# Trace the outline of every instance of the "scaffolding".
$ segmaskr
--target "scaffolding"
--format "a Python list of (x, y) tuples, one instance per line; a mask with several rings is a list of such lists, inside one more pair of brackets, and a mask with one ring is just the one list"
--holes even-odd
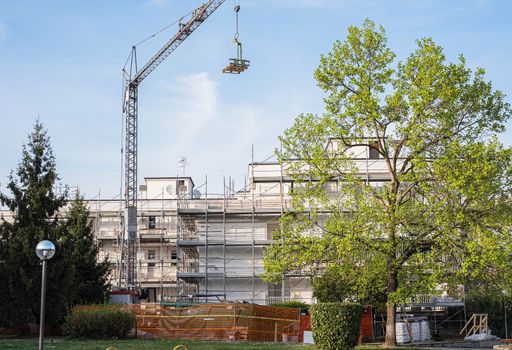
[[(153, 301), (171, 301), (175, 299), (176, 277), (176, 205), (172, 200), (164, 199), (163, 194), (155, 198), (138, 200), (138, 211), (137, 224), (139, 228), (139, 234), (136, 242), (138, 254), (136, 258), (137, 272), (137, 289), (149, 291), (148, 300)], [(98, 260), (108, 259), (111, 263), (110, 281), (115, 289), (120, 289), (124, 285), (125, 271), (126, 267), (123, 262), (123, 241), (124, 237), (122, 225), (123, 215), (123, 202), (116, 197), (112, 199), (102, 199), (100, 194), (87, 201), (90, 212), (96, 239), (100, 247)]]
[[(138, 273), (137, 280), (139, 284), (139, 288), (145, 288), (148, 292), (147, 299), (151, 302), (158, 301), (174, 301), (176, 291), (176, 267), (177, 263), (176, 250), (176, 231), (177, 227), (176, 214), (176, 205), (169, 199), (164, 199), (164, 192), (162, 188), (162, 192), (159, 196), (150, 199), (140, 200), (140, 215), (138, 219), (139, 233), (137, 241), (137, 248), (140, 253), (138, 257)], [(155, 297), (158, 289), (159, 298)]]
[[(287, 276), (282, 284), (276, 286), (267, 284), (259, 277), (263, 272), (263, 259), (264, 249), (273, 243), (273, 234), (283, 213), (291, 208), (291, 200), (288, 194), (293, 182), (283, 174), (283, 166), (269, 157), (261, 162), (254, 162), (254, 155), (249, 168), (249, 181), (242, 189), (235, 191), (232, 179), (224, 179), (222, 194), (209, 193), (207, 176), (203, 185), (195, 187), (191, 179), (187, 177), (147, 178), (146, 185), (139, 186), (137, 228), (139, 234), (137, 238), (136, 279), (138, 289), (150, 293), (146, 301), (159, 302), (192, 301), (200, 302), (241, 301), (268, 305), (278, 302), (301, 299), (301, 296), (291, 295), (292, 286), (309, 289), (309, 276)], [(120, 288), (124, 285), (125, 269), (122, 249), (124, 245), (122, 223), (124, 207), (118, 198), (105, 200), (98, 196), (89, 201), (96, 236), (101, 245), (101, 258), (107, 256), (113, 264), (111, 283)], [(164, 185), (158, 195), (148, 190), (148, 179), (162, 179), (175, 182), (172, 199)], [(190, 179), (190, 185), (188, 189), (183, 185), (184, 179)], [(307, 297), (301, 301), (312, 302), (311, 296)], [(198, 190), (205, 193), (197, 195)]]
[[(178, 237), (177, 241), (178, 261), (177, 279), (178, 283), (178, 299), (201, 302), (211, 302), (233, 300), (234, 292), (238, 295), (237, 299), (254, 303), (266, 303), (267, 285), (261, 281), (263, 248), (272, 243), (272, 227), (277, 227), (277, 223), (283, 209), (279, 203), (272, 203), (262, 195), (256, 196), (253, 190), (248, 197), (246, 188), (234, 193), (230, 180), (228, 185), (224, 182), (224, 191), (220, 197), (208, 193), (208, 179), (206, 178), (203, 186), (205, 190), (204, 197), (181, 202), (182, 206), (178, 207)], [(236, 285), (236, 291), (229, 285)]]

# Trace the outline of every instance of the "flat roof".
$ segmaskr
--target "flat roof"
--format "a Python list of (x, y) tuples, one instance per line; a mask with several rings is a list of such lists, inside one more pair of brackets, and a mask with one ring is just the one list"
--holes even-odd
[(192, 178), (188, 176), (162, 176), (160, 177), (144, 177), (144, 180), (149, 180), (153, 179), (158, 180), (174, 180), (185, 179), (189, 179), (192, 183), (193, 186), (195, 186), (195, 184)]

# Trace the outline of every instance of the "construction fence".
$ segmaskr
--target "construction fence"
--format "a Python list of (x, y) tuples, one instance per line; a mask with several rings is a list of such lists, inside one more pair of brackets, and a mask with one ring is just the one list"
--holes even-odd
[(184, 307), (169, 306), (157, 304), (145, 304), (123, 305), (136, 313), (137, 323), (136, 337), (150, 337), (172, 339), (201, 340), (217, 340), (279, 342), (299, 342), (300, 314), (298, 309), (265, 306), (252, 304), (234, 303), (220, 303), (218, 304), (202, 304)]

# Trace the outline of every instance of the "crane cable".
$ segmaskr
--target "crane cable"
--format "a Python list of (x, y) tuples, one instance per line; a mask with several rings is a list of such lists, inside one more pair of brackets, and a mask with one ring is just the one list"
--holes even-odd
[(240, 5), (238, 2), (238, 4), (234, 6), (234, 10), (236, 14), (236, 30), (233, 42), (236, 44), (238, 44), (239, 30), (239, 17)]
[[(193, 13), (193, 11), (191, 11), (176, 20), (170, 23), (154, 33), (132, 46), (132, 47), (136, 47), (142, 44), (158, 35), (174, 25), (180, 22), (186, 17), (187, 17)], [(125, 70), (126, 66), (130, 60), (133, 53), (133, 49), (128, 56), (123, 66), (123, 71)]]
[(137, 46), (149, 40), (162, 32), (166, 30), (177, 23), (178, 23), (186, 17), (192, 14), (193, 12), (194, 11), (190, 11), (190, 12), (181, 17), (173, 22), (167, 25), (153, 34), (146, 38), (142, 40), (133, 46)]

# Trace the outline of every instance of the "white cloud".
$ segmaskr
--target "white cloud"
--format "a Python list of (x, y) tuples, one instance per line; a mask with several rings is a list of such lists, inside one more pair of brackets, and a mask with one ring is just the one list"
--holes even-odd
[(208, 127), (209, 124), (215, 117), (218, 112), (218, 105), (219, 93), (217, 83), (213, 81), (208, 73), (203, 72), (180, 77), (170, 84), (166, 84), (166, 88), (173, 96), (170, 100), (171, 108), (175, 121), (177, 117), (182, 128), (186, 129), (190, 132), (195, 134)]
[(153, 176), (174, 175), (179, 171), (177, 163), (181, 156), (186, 156), (190, 163), (187, 169), (187, 174), (193, 176), (196, 181), (201, 182), (206, 172), (215, 189), (219, 189), (218, 185), (222, 183), (222, 174), (236, 175), (237, 179), (243, 181), (243, 174), (250, 159), (251, 143), (260, 143), (265, 128), (264, 117), (259, 107), (234, 102), (229, 96), (223, 96), (218, 82), (207, 73), (203, 72), (179, 77), (164, 85), (167, 97), (146, 101), (149, 110), (141, 111), (141, 134), (140, 162), (141, 176)]
[[(284, 90), (282, 85), (269, 86), (267, 91), (260, 91), (253, 94), (252, 98), (235, 99), (229, 80), (202, 72), (178, 77), (167, 82), (145, 87), (139, 110), (139, 177), (150, 176), (172, 176), (182, 172), (177, 163), (182, 155), (190, 162), (186, 169), (186, 174), (192, 177), (198, 186), (204, 182), (206, 173), (208, 177), (208, 192), (218, 193), (222, 191), (223, 175), (232, 176), (236, 179), (236, 188), (243, 187), (248, 164), (251, 160), (251, 145), (254, 145), (255, 161), (261, 161), (272, 155), (274, 148), (278, 146), (277, 136), (293, 122), (294, 116), (303, 111), (315, 110), (316, 95), (311, 96), (310, 90), (303, 91), (303, 86), (299, 84)], [(272, 97), (265, 97), (269, 93)]]

